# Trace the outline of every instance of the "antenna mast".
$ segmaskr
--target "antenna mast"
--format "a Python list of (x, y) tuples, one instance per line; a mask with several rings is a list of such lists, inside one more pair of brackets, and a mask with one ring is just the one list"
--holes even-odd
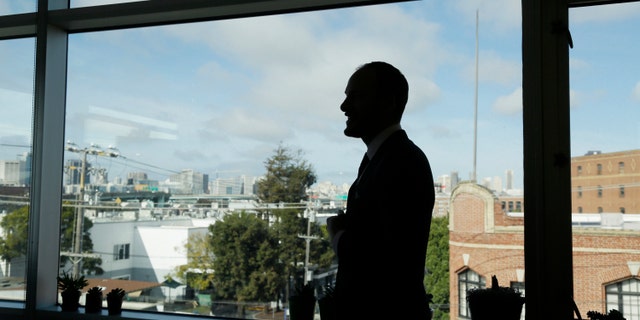
[(473, 155), (473, 166), (472, 181), (477, 182), (476, 172), (477, 154), (477, 131), (478, 97), (478, 72), (479, 74), (478, 67), (478, 54), (479, 56), (478, 49), (479, 45), (478, 44), (478, 27), (479, 13), (476, 9), (476, 40), (475, 47), (476, 51), (475, 54), (475, 84), (474, 119), (474, 132)]

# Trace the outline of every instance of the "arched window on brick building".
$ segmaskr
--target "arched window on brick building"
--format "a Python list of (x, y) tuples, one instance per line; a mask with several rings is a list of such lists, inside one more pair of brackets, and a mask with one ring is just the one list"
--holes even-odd
[(621, 312), (627, 320), (640, 320), (640, 281), (637, 277), (628, 279), (613, 283), (605, 286), (606, 294), (606, 300), (607, 310), (615, 309)]
[(477, 273), (470, 269), (466, 269), (459, 273), (458, 274), (458, 307), (458, 314), (460, 318), (467, 319), (471, 318), (470, 312), (466, 298), (467, 296), (467, 291), (474, 288), (486, 288), (486, 282), (485, 278), (481, 276)]

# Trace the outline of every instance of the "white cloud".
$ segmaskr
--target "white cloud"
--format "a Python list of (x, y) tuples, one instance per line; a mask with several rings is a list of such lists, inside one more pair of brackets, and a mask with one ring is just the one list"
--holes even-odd
[(495, 112), (502, 114), (511, 115), (519, 113), (522, 111), (522, 104), (523, 106), (522, 97), (523, 91), (521, 87), (510, 94), (506, 96), (502, 96), (497, 98), (492, 107)]
[(633, 86), (632, 92), (632, 96), (634, 100), (640, 102), (640, 80), (639, 83), (638, 81), (634, 87)]
[(630, 20), (634, 19), (636, 20), (640, 18), (640, 8), (637, 4), (629, 3), (628, 4), (622, 3), (623, 4), (607, 5), (602, 5), (587, 7), (573, 8), (569, 10), (569, 20), (571, 24), (582, 24), (598, 22), (604, 22)]

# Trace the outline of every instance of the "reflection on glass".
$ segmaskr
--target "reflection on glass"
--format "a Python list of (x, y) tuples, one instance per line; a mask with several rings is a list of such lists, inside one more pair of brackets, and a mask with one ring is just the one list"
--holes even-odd
[(18, 1), (4, 0), (0, 0), (0, 15), (7, 15), (27, 13), (31, 13), (36, 11), (37, 5), (37, 0), (24, 0)]
[[(425, 281), (428, 292), (439, 292), (434, 301), (435, 313), (447, 317), (451, 302), (453, 318), (467, 311), (459, 299), (467, 288), (462, 278), (473, 274), (477, 282), (497, 274), (502, 284), (524, 282), (520, 22), (487, 15), (487, 29), (482, 47), (488, 58), (480, 60), (479, 83), (474, 80), (475, 61), (474, 34), (476, 12), (466, 11), (427, 17), (416, 13), (429, 11), (422, 2), (226, 21), (70, 35), (61, 245), (61, 271), (87, 275), (90, 287), (124, 288), (127, 295), (126, 309), (207, 314), (250, 319), (260, 312), (284, 313), (289, 298), (301, 284), (311, 280), (318, 291), (332, 283), (336, 268), (323, 226), (327, 217), (344, 208), (348, 188), (356, 176), (357, 166), (365, 150), (362, 142), (343, 136), (345, 116), (339, 109), (348, 77), (358, 65), (373, 60), (386, 60), (396, 65), (407, 75), (412, 89), (402, 126), (430, 158), (437, 195)], [(300, 151), (316, 172), (318, 181), (309, 188), (295, 188), (295, 176), (285, 169), (270, 179), (267, 163), (280, 146)], [(482, 88), (478, 108), (478, 153), (477, 173), (474, 161), (474, 90)], [(264, 181), (273, 182), (273, 198), (257, 192)], [(455, 301), (449, 301), (449, 272), (458, 272), (453, 283)], [(520, 16), (518, 6), (508, 16)], [(421, 199), (393, 199), (397, 201), (417, 201)]]
[(125, 3), (136, 2), (147, 1), (149, 0), (71, 0), (70, 2), (70, 6), (71, 8), (78, 7), (85, 7), (96, 6), (112, 4)]
[(638, 148), (640, 109), (640, 69), (635, 61), (639, 51), (637, 46), (633, 45), (640, 15), (640, 3), (624, 4), (571, 9), (570, 13), (571, 31), (575, 46), (570, 50), (572, 182), (574, 293), (576, 303), (583, 315), (590, 310), (606, 313), (613, 309), (622, 312), (626, 320), (640, 319), (640, 305), (636, 297), (640, 294), (637, 280), (640, 263), (640, 214), (640, 167), (640, 152)]
[(33, 112), (33, 39), (9, 40), (0, 42), (0, 51), (3, 57), (0, 61), (0, 67), (3, 71), (0, 75), (0, 104), (2, 112), (0, 119), (0, 284), (0, 299), (17, 300), (24, 300), (26, 284), (25, 279), (26, 266), (27, 234), (29, 216), (31, 173), (32, 130)]

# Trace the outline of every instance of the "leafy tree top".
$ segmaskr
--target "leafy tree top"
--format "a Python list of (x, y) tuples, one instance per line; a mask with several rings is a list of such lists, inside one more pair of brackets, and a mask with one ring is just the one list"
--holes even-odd
[(306, 189), (316, 182), (317, 178), (313, 167), (308, 161), (304, 159), (302, 150), (293, 150), (281, 144), (276, 149), (271, 157), (265, 160), (264, 164), (267, 171), (263, 179), (257, 183), (257, 193), (260, 200), (267, 203), (297, 203), (307, 199)]

